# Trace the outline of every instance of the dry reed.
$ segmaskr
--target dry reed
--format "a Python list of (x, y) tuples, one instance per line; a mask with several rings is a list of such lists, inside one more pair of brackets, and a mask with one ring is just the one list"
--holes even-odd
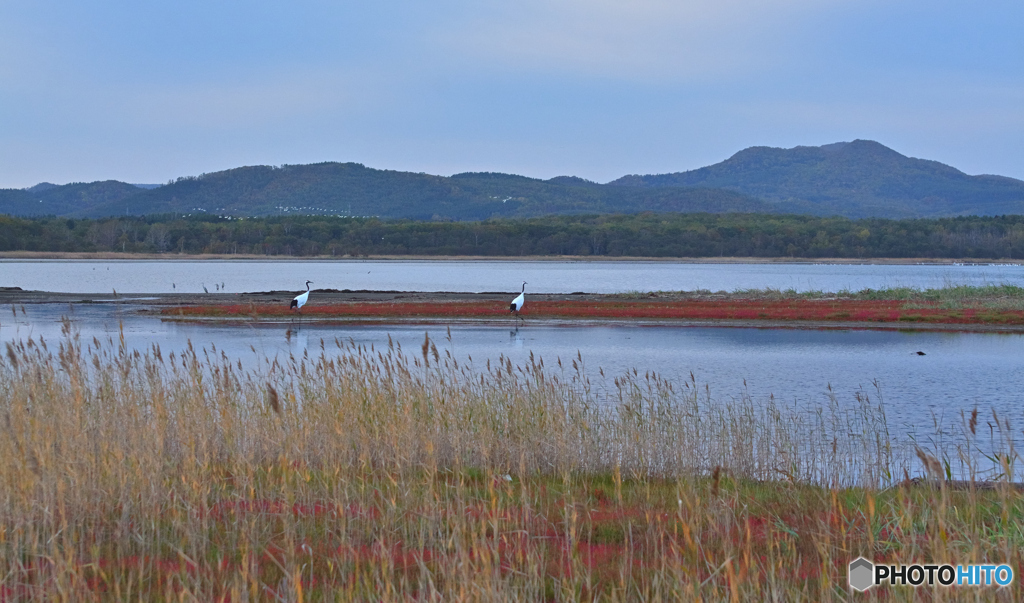
[[(394, 343), (381, 350), (334, 341), (297, 357), (263, 360), (250, 371), (213, 350), (133, 351), (121, 341), (81, 343), (69, 323), (58, 345), (31, 339), (9, 345), (0, 372), (0, 599), (202, 600), (764, 600), (847, 601), (845, 564), (859, 555), (895, 561), (1008, 562), (1021, 571), (1021, 500), (1011, 489), (964, 493), (888, 487), (912, 467), (907, 451), (892, 445), (880, 403), (867, 395), (808, 414), (744, 397), (725, 403), (713, 400), (706, 388), (635, 371), (617, 378), (609, 391), (590, 384), (581, 357), (548, 365), (539, 357), (520, 367), (505, 358), (482, 365), (458, 361), (427, 338), (416, 355)], [(1009, 589), (980, 591), (985, 598), (1017, 600), (1022, 593), (1017, 581)], [(972, 599), (978, 593), (963, 590), (929, 591), (925, 598)], [(891, 600), (911, 600), (925, 591), (890, 589)], [(992, 457), (1012, 477), (1011, 455)]]

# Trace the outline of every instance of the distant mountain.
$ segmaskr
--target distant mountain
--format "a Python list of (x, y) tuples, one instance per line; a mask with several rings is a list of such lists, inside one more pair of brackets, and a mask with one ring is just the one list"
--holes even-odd
[[(143, 191), (136, 186), (118, 181), (111, 180), (91, 183), (74, 183), (60, 186), (49, 183), (42, 183), (27, 189), (0, 189), (0, 213), (24, 216), (47, 215), (72, 215), (87, 214), (91, 208), (112, 204), (122, 203)], [(126, 213), (125, 209), (126, 205), (121, 205), (119, 213)]]
[(53, 189), (58, 188), (58, 185), (47, 182), (43, 182), (31, 187), (23, 190), (35, 194), (40, 194)]
[(778, 211), (824, 215), (835, 214), (851, 217), (932, 217), (966, 215), (1024, 214), (1024, 182), (999, 176), (972, 176), (938, 162), (907, 157), (874, 141), (856, 140), (815, 147), (797, 147), (790, 149), (752, 147), (739, 152), (723, 162), (691, 171), (660, 175), (626, 176), (608, 184), (614, 186), (653, 188), (702, 187), (732, 190), (772, 203)]
[(197, 213), (238, 216), (260, 216), (282, 214), (376, 216), (388, 218), (475, 220), (497, 217), (529, 217), (549, 214), (667, 212), (771, 212), (770, 205), (736, 192), (696, 188), (646, 189), (602, 186), (579, 178), (565, 177), (546, 181), (508, 174), (470, 173), (449, 177), (368, 168), (357, 163), (322, 163), (309, 165), (265, 166), (243, 167), (179, 180), (151, 190), (134, 189), (132, 194), (53, 213), (90, 217), (130, 214)]
[(434, 220), (478, 220), (496, 217), (531, 217), (547, 215), (657, 212), (780, 213), (896, 218), (1024, 214), (1024, 182), (999, 176), (971, 176), (938, 162), (906, 157), (876, 142), (859, 140), (816, 147), (776, 148), (754, 147), (738, 152), (726, 161), (696, 170), (670, 174), (623, 177), (605, 185), (568, 175), (545, 180), (498, 173), (462, 173), (450, 177), (369, 168), (357, 163), (322, 163), (307, 165), (251, 166), (178, 179), (165, 185), (135, 185), (114, 181), (57, 185), (45, 182), (24, 190), (0, 190), (0, 214), (88, 217), (174, 213), (255, 216), (295, 214), (361, 216)]

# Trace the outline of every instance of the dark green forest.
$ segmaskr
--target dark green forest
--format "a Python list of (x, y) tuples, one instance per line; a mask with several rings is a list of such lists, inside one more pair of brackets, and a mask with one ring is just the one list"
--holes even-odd
[(542, 218), (489, 220), (474, 222), (435, 222), (306, 216), (230, 219), (207, 216), (193, 217), (157, 216), (90, 219), (44, 218), (19, 218), (0, 215), (0, 251), (161, 253), (166, 254), (222, 254), (351, 257), (393, 255), (546, 256), (550, 255), (663, 257), (938, 258), (1024, 259), (1024, 216), (970, 217), (907, 220), (826, 218), (810, 216), (762, 214), (643, 214), (627, 215), (551, 216)]

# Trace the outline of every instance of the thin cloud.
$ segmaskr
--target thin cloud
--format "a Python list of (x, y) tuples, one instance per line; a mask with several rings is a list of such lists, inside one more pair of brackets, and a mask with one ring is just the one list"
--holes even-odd
[(493, 6), (437, 35), (440, 42), (478, 59), (513, 68), (623, 78), (646, 78), (654, 76), (668, 80), (720, 77), (730, 74), (738, 75), (762, 69), (777, 59), (788, 33), (798, 29), (804, 20), (847, 1), (778, 0), (773, 2), (750, 0), (693, 0), (686, 2), (647, 0), (627, 3), (608, 0), (530, 0)]
[(339, 71), (298, 70), (273, 74), (261, 79), (232, 82), (208, 82), (149, 86), (128, 92), (123, 115), (140, 126), (151, 126), (161, 123), (172, 124), (178, 127), (197, 127), (218, 130), (231, 130), (248, 124), (287, 121), (304, 121), (338, 114), (353, 115), (374, 106), (376, 97), (373, 91), (376, 87), (373, 76), (358, 71), (346, 72)]

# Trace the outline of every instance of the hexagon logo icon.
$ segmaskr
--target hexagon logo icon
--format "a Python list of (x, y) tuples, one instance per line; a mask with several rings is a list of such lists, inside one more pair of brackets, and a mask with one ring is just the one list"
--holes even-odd
[(858, 591), (863, 592), (870, 588), (873, 584), (873, 563), (862, 557), (859, 557), (850, 563), (848, 570), (849, 586)]

